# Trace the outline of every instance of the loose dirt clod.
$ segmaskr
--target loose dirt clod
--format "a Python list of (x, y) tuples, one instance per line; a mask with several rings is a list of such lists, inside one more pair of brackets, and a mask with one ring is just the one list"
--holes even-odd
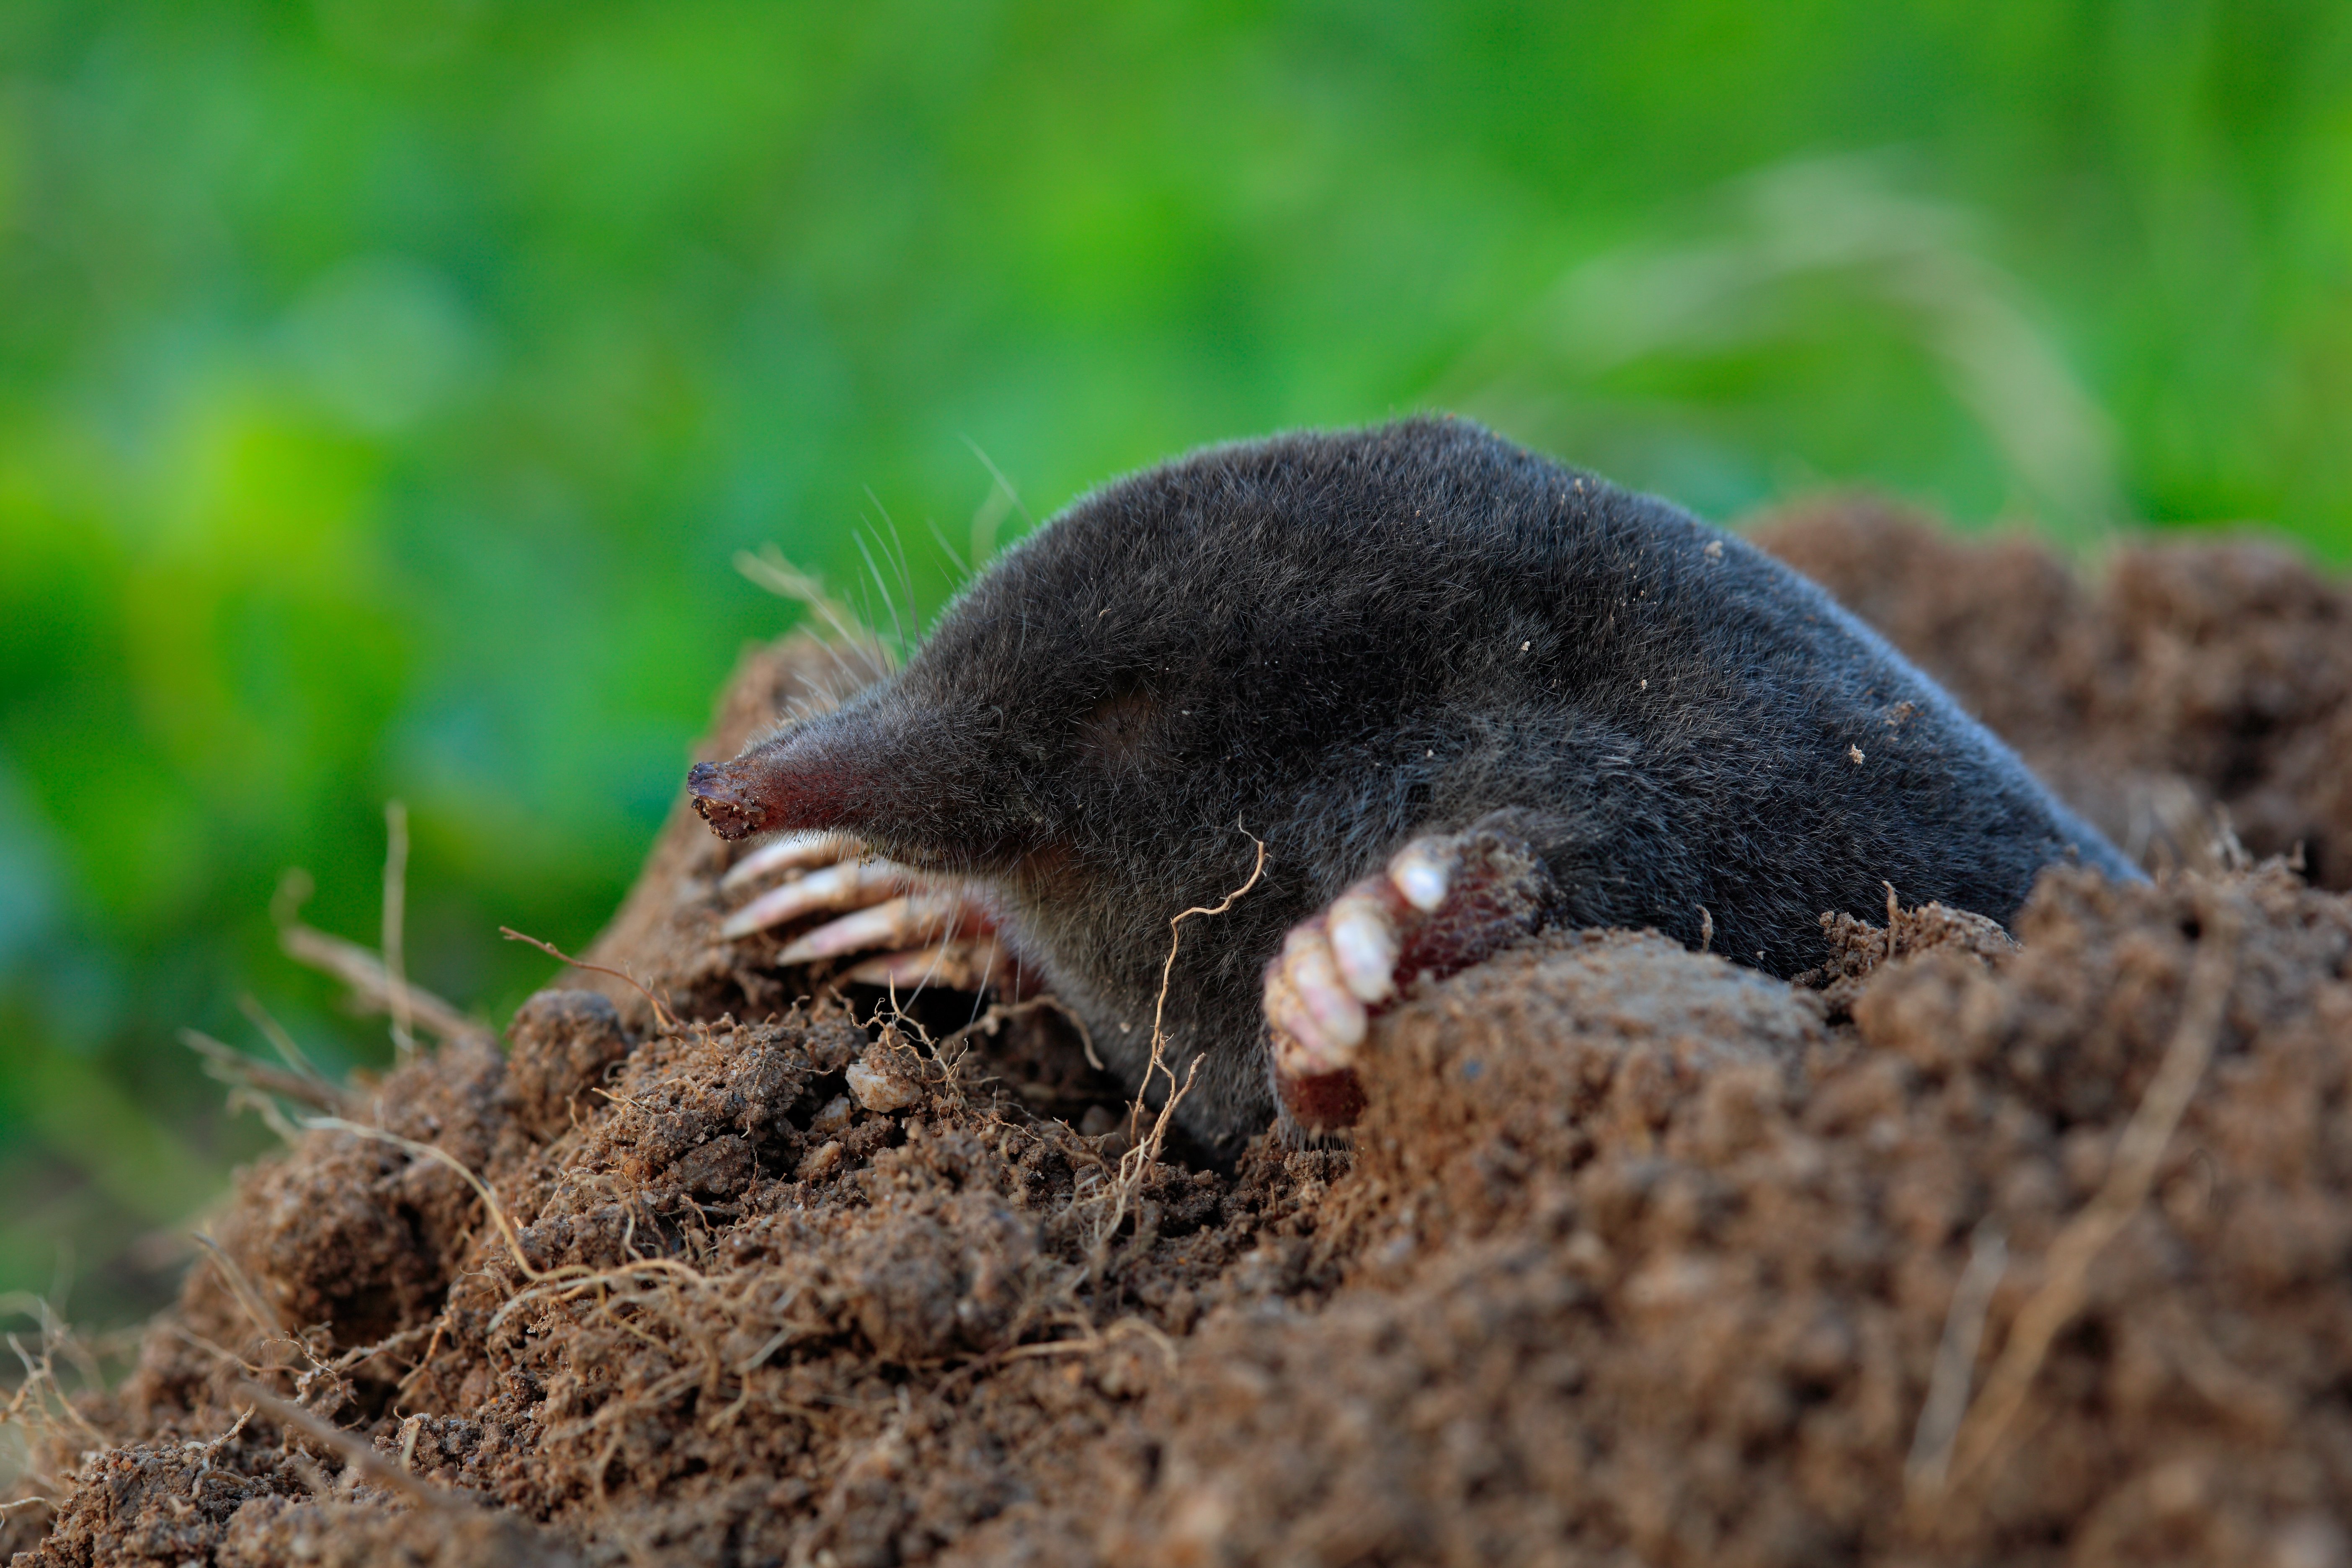
[[(771, 1563), (2352, 1563), (2352, 900), (2210, 849), (2195, 811), (2223, 803), (2258, 851), (2292, 820), (2323, 875), (2352, 862), (2315, 749), (2350, 720), (2325, 686), (2341, 590), (2282, 568), (2185, 569), (2165, 550), (2125, 557), (2095, 593), (2018, 546), (1963, 547), (1844, 514), (1790, 525), (1811, 563), (1962, 691), (1976, 668), (2063, 768), (2126, 757), (2144, 801), (2177, 782), (2191, 805), (2141, 843), (2176, 867), (2144, 887), (2050, 873), (2010, 931), (1891, 893), (1887, 924), (1830, 920), (1823, 969), (1794, 987), (1644, 933), (1562, 932), (1423, 990), (1377, 1024), (1353, 1152), (1255, 1148), (1229, 1172), (1137, 1156), (1140, 1125), (1049, 1005), (934, 1016), (792, 994), (762, 943), (717, 939), (729, 847), (678, 822), (593, 958), (672, 1001), (670, 1022), (620, 983), (573, 974), (517, 1013), (506, 1053), (464, 1031), (342, 1102), (289, 1154), (246, 1172), (177, 1307), (152, 1326), (130, 1382), (65, 1410), (35, 1380), (37, 1505), (0, 1521), (21, 1564)], [(1930, 579), (1989, 616), (2026, 582), (2074, 619), (2021, 669), (1936, 612)], [(814, 645), (793, 642), (747, 662), (709, 751), (815, 692)]]

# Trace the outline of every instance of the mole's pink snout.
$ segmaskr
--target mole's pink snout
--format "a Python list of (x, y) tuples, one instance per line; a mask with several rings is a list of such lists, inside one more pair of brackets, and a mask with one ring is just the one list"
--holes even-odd
[(688, 787), (696, 810), (722, 839), (737, 840), (761, 829), (767, 813), (758, 799), (746, 793), (732, 771), (733, 765), (705, 762), (695, 764), (688, 774)]

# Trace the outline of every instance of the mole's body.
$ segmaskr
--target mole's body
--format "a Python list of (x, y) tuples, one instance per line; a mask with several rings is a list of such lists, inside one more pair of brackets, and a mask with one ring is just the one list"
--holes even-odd
[[(835, 827), (903, 863), (978, 880), (1019, 955), (1087, 1021), (1101, 1054), (1133, 1084), (1141, 1079), (1173, 912), (1219, 900), (1249, 872), (1255, 835), (1268, 847), (1263, 883), (1217, 920), (1189, 922), (1165, 1004), (1168, 1046), (1177, 1077), (1202, 1060), (1179, 1117), (1213, 1146), (1230, 1151), (1287, 1103), (1308, 1121), (1346, 1119), (1288, 1088), (1343, 1062), (1397, 974), (1440, 966), (1414, 925), (1454, 923), (1508, 934), (1539, 924), (1647, 926), (1786, 977), (1821, 962), (1822, 910), (1883, 911), (1886, 889), (2008, 920), (2044, 865), (2077, 858), (2120, 878), (2137, 873), (1921, 673), (1796, 573), (1674, 508), (1535, 457), (1464, 421), (1418, 419), (1360, 432), (1301, 436), (1208, 450), (1107, 487), (1014, 547), (961, 595), (904, 670), (830, 714), (790, 728), (692, 781), (698, 805), (720, 833)], [(1304, 1062), (1268, 1072), (1266, 1010), (1307, 1041)], [(1347, 921), (1311, 919), (1353, 885)], [(1472, 931), (1454, 949), (1472, 957), (1501, 939)]]

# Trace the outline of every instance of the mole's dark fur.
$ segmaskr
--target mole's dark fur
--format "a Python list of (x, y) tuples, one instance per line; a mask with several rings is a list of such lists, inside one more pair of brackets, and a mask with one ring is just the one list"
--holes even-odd
[(2138, 873), (1938, 689), (1813, 584), (1750, 546), (1667, 505), (1543, 459), (1462, 420), (1419, 418), (1364, 431), (1295, 436), (1206, 450), (1120, 481), (1073, 505), (971, 584), (904, 670), (830, 714), (793, 726), (691, 781), (698, 805), (720, 834), (837, 826), (901, 861), (969, 875), (992, 889), (1015, 948), (1086, 1020), (1104, 1057), (1133, 1084), (1141, 1077), (1172, 913), (1217, 900), (1248, 874), (1255, 834), (1268, 846), (1264, 882), (1219, 919), (1188, 921), (1165, 1008), (1174, 1069), (1203, 1058), (1180, 1120), (1225, 1152), (1271, 1119), (1260, 970), (1286, 931), (1412, 838), (1514, 807), (1562, 891), (1554, 923), (1654, 928), (1696, 946), (1709, 910), (1715, 951), (1785, 977), (1822, 960), (1822, 912), (1884, 913), (1888, 881), (1907, 902), (1934, 900), (2008, 921), (2045, 864), (2075, 858), (2120, 879)]

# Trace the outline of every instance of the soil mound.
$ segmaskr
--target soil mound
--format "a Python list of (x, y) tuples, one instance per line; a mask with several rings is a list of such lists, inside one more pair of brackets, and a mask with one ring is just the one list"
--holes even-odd
[[(463, 1032), (373, 1085), (293, 1087), (332, 1118), (244, 1176), (177, 1308), (152, 1326), (127, 1384), (49, 1412), (6, 1531), (23, 1563), (719, 1563), (2189, 1562), (2352, 1564), (2352, 901), (2196, 829), (2195, 807), (2224, 803), (2257, 848), (2305, 848), (2320, 878), (2352, 876), (2352, 799), (2321, 763), (2352, 763), (2344, 595), (2292, 567), (2209, 545), (2127, 552), (2093, 590), (2022, 545), (1961, 546), (1861, 507), (1786, 521), (1769, 537), (1924, 660), (2107, 824), (2171, 868), (2146, 887), (2053, 871), (2008, 933), (1964, 912), (1891, 905), (1885, 925), (1834, 918), (1818, 986), (1790, 986), (1642, 932), (1563, 932), (1425, 990), (1382, 1021), (1352, 1151), (1255, 1149), (1230, 1172), (1156, 1146), (1048, 1005), (908, 1016), (773, 969), (772, 938), (719, 942), (717, 881), (736, 852), (680, 816), (593, 957), (646, 981), (668, 1009), (602, 975), (533, 998), (498, 1043)], [(711, 753), (823, 689), (824, 652), (794, 642), (750, 658), (723, 705)]]

